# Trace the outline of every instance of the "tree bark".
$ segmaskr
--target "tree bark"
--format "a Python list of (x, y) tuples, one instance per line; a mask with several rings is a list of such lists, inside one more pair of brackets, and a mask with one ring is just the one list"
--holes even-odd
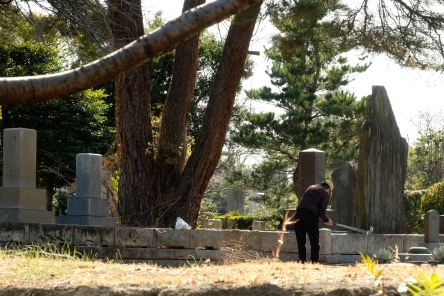
[(192, 226), (196, 225), (202, 198), (210, 179), (216, 168), (220, 158), (232, 112), (237, 90), (243, 73), (249, 45), (260, 9), (261, 3), (237, 15), (230, 26), (221, 59), (207, 107), (200, 136), (190, 157), (182, 173), (178, 179), (173, 194), (169, 198), (175, 202), (167, 205), (161, 218), (161, 225), (168, 226), (174, 225), (176, 217), (181, 217)]
[[(174, 186), (185, 165), (187, 148), (187, 116), (193, 98), (196, 80), (198, 60), (199, 38), (199, 33), (180, 45), (176, 49), (174, 63), (173, 76), (167, 98), (163, 108), (162, 122), (160, 131), (159, 144), (159, 152), (157, 156), (158, 182), (161, 186), (160, 190), (160, 194), (168, 193)], [(205, 0), (185, 0), (183, 10), (184, 11), (205, 3)]]
[[(150, 174), (152, 165), (151, 153), (147, 153), (147, 149), (152, 142), (150, 108), (150, 86), (148, 65), (144, 63), (126, 72), (121, 73), (115, 78), (116, 100), (116, 124), (120, 171), (120, 177), (118, 191), (119, 200), (118, 207), (122, 224), (136, 226), (147, 225), (147, 210), (145, 206), (149, 197)], [(109, 21), (115, 46), (119, 47), (143, 35), (143, 21), (140, 0), (111, 0), (109, 6)]]

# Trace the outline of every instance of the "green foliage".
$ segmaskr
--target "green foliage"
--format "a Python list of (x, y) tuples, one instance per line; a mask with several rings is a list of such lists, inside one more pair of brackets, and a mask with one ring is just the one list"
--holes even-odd
[[(2, 106), (2, 117), (1, 125), (2, 129), (21, 127), (38, 130), (37, 145), (38, 186), (46, 186), (50, 190), (72, 182), (75, 177), (75, 164), (76, 154), (88, 152), (102, 154), (106, 154), (114, 139), (113, 127), (107, 125), (109, 119), (105, 116), (110, 106), (104, 101), (106, 95), (103, 90), (94, 90), (90, 89), (67, 98), (60, 99), (34, 104), (22, 104)], [(0, 60), (4, 61), (0, 66), (0, 76), (9, 76), (45, 74), (57, 71), (59, 67), (57, 52), (53, 48), (39, 44), (26, 44), (19, 47), (0, 47)]]
[[(241, 113), (242, 119), (236, 125), (237, 130), (231, 134), (231, 139), (236, 143), (245, 147), (262, 151), (269, 162), (278, 161), (282, 172), (294, 174), (299, 152), (305, 149), (313, 147), (328, 152), (328, 167), (335, 168), (341, 165), (345, 161), (357, 160), (358, 143), (365, 107), (365, 100), (358, 100), (354, 94), (344, 90), (350, 80), (351, 76), (366, 70), (368, 65), (349, 65), (347, 59), (340, 55), (350, 50), (341, 31), (342, 25), (337, 18), (345, 8), (333, 0), (326, 3), (321, 1), (303, 0), (289, 3), (275, 14), (271, 14), (271, 22), (280, 32), (272, 37), (272, 46), (266, 50), (266, 55), (272, 62), (272, 68), (267, 72), (274, 87), (265, 87), (246, 92), (250, 99), (270, 104), (276, 107), (277, 112), (256, 113), (245, 111)], [(257, 181), (256, 184), (266, 185)]]
[(63, 212), (67, 209), (67, 199), (72, 195), (68, 193), (68, 189), (65, 187), (60, 188), (56, 189), (56, 193), (53, 196), (53, 205)]
[(430, 210), (435, 210), (439, 213), (442, 214), (444, 213), (444, 181), (435, 184), (428, 188), (422, 198), (422, 209), (423, 213), (427, 213)]
[(433, 273), (429, 278), (422, 270), (419, 276), (414, 276), (418, 283), (417, 285), (413, 283), (409, 284), (408, 290), (411, 294), (415, 296), (426, 295), (444, 295), (444, 279), (440, 279), (439, 274)]
[(375, 280), (376, 282), (381, 275), (384, 269), (384, 268), (381, 269), (377, 271), (376, 268), (377, 263), (374, 261), (372, 259), (369, 255), (364, 255), (361, 251), (360, 253), (361, 259), (363, 263), (364, 263), (371, 274), (374, 278), (374, 282)]
[[(187, 265), (187, 267), (194, 268), (201, 267), (203, 264), (203, 260), (201, 257), (198, 261), (194, 256), (191, 255), (188, 255), (186, 259)], [(188, 259), (190, 258), (191, 260)]]
[(214, 216), (214, 219), (221, 219), (224, 227), (222, 228), (227, 229), (251, 229), (252, 221), (253, 223), (253, 218), (250, 216), (242, 214), (238, 211), (231, 211), (226, 214), (217, 216)]
[(377, 252), (373, 254), (373, 259), (379, 263), (389, 263), (394, 261), (394, 257), (395, 257), (394, 253), (390, 250), (383, 248), (382, 248), (377, 251)]
[(444, 152), (444, 133), (440, 130), (436, 131), (432, 129), (429, 129), (424, 131), (420, 131), (420, 138), (415, 142), (414, 147), (409, 148), (408, 169), (408, 175), (406, 184), (407, 188), (419, 190), (427, 188), (433, 184), (441, 181), (444, 177), (444, 161), (442, 156)]
[(425, 190), (418, 191), (414, 191), (404, 190), (404, 206), (406, 229), (406, 233), (415, 233), (419, 234), (424, 232), (424, 212), (422, 208), (421, 200), (425, 193)]
[(38, 258), (47, 258), (61, 260), (75, 260), (80, 259), (83, 261), (97, 261), (97, 255), (90, 252), (79, 252), (76, 248), (72, 248), (67, 244), (65, 243), (60, 246), (51, 243), (37, 244), (23, 245), (15, 243), (10, 243), (2, 248), (0, 246), (0, 252), (3, 252), (17, 256), (33, 259)]
[(58, 60), (58, 52), (56, 48), (37, 43), (29, 42), (19, 46), (10, 47), (8, 46), (0, 46), (0, 75), (3, 77), (30, 76), (40, 74), (46, 74), (54, 72), (60, 69), (60, 66)]
[(438, 261), (440, 263), (444, 263), (444, 246), (439, 246), (441, 247), (435, 247), (432, 252), (431, 259), (434, 260)]

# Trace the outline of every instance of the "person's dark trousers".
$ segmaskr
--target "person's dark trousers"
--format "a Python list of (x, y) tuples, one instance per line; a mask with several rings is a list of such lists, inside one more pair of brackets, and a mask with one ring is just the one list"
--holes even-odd
[(295, 225), (295, 231), (298, 248), (298, 252), (300, 261), (306, 262), (306, 234), (308, 234), (310, 242), (311, 250), (311, 262), (319, 262), (319, 253), (320, 249), (319, 240), (319, 225), (318, 227), (319, 219), (317, 213), (313, 212), (309, 210), (302, 209), (298, 209), (296, 213), (295, 220), (299, 220)]

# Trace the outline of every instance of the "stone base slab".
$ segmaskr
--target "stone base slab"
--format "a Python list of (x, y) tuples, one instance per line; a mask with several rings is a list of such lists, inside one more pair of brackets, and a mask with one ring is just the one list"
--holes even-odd
[(44, 189), (29, 188), (19, 187), (0, 187), (0, 209), (14, 209), (18, 208), (39, 210), (44, 211), (46, 210), (46, 190)]
[(37, 223), (50, 224), (54, 224), (55, 220), (54, 212), (50, 211), (33, 209), (25, 209), (21, 208), (11, 209), (4, 209), (0, 208), (0, 222), (23, 223)]
[(55, 217), (56, 224), (73, 224), (80, 225), (111, 226), (115, 226), (116, 224), (116, 218), (111, 217), (97, 216), (85, 216), (87, 215), (81, 216), (67, 215), (64, 215)]
[(53, 224), (3, 223), (0, 222), (0, 244), (5, 244), (9, 242), (20, 242), (23, 244), (41, 244), (49, 242), (58, 245), (66, 244), (70, 245), (81, 246), (114, 247), (172, 249), (191, 249), (214, 250), (222, 249), (223, 231), (219, 230), (179, 230), (164, 228), (123, 227), (107, 226), (74, 225), (70, 224)]
[(109, 200), (106, 199), (96, 198), (80, 197), (74, 196), (76, 197), (69, 197), (67, 201), (67, 215), (74, 216), (84, 216), (91, 215), (89, 216), (108, 217), (109, 215)]

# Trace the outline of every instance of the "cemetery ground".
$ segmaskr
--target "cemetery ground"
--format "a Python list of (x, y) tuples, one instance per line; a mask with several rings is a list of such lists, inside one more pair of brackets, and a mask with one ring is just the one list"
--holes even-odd
[[(399, 263), (389, 264), (374, 264), (373, 275), (369, 266), (360, 262), (348, 265), (301, 264), (296, 262), (285, 262), (270, 258), (264, 258), (257, 254), (256, 258), (250, 253), (239, 250), (228, 250), (229, 255), (224, 265), (216, 265), (211, 262), (201, 262), (190, 258), (187, 264), (177, 267), (163, 267), (148, 263), (123, 263), (116, 260), (104, 262), (89, 257), (75, 258), (68, 255), (31, 251), (8, 251), (0, 248), (0, 296), (9, 295), (91, 295), (239, 295), (407, 295), (396, 292), (401, 284), (414, 276), (420, 276), (422, 271), (428, 278), (435, 272), (440, 278), (444, 278), (444, 266), (415, 265)], [(374, 275), (382, 270), (379, 279), (381, 290), (375, 284)]]

